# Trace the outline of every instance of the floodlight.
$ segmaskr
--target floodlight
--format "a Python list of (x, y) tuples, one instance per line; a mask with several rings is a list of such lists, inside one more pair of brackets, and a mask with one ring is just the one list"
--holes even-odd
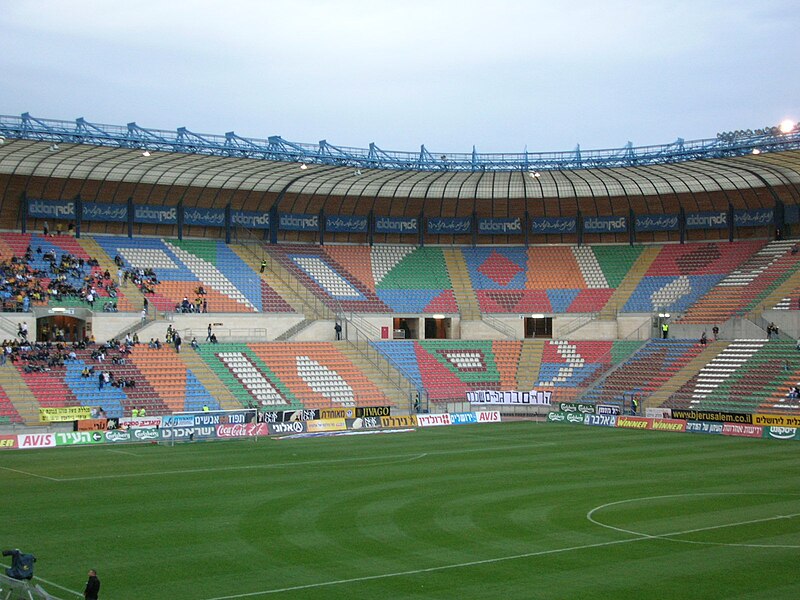
[(57, 143), (53, 143), (49, 148), (49, 151), (52, 152), (57, 152), (59, 149), (59, 147)]
[(755, 148), (752, 150), (752, 154), (757, 155), (761, 153), (761, 150), (757, 148)]
[(301, 170), (307, 170), (308, 168), (308, 166), (304, 163), (302, 163), (300, 167)]
[(530, 172), (529, 175), (532, 178), (538, 178), (541, 176), (539, 172), (537, 171), (532, 171), (534, 172)]
[(3, 145), (5, 142), (5, 138), (4, 136), (0, 136), (0, 145)]
[(149, 151), (146, 149), (142, 152), (142, 156), (145, 157), (149, 157), (151, 155)]
[(787, 134), (791, 132), (795, 129), (795, 123), (789, 119), (785, 119), (780, 123), (779, 128), (782, 133)]

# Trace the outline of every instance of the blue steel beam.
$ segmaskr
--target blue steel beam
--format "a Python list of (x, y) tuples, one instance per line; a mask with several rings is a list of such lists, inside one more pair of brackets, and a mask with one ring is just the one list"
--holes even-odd
[(371, 142), (368, 149), (337, 146), (322, 140), (317, 145), (287, 141), (276, 135), (267, 139), (245, 138), (229, 132), (224, 135), (194, 133), (184, 127), (172, 131), (144, 128), (132, 122), (124, 126), (91, 123), (82, 118), (71, 121), (40, 119), (24, 113), (20, 116), (0, 116), (0, 135), (8, 139), (23, 139), (56, 143), (67, 143), (191, 154), (198, 154), (346, 167), (422, 171), (536, 171), (626, 167), (673, 163), (695, 160), (727, 158), (748, 155), (756, 151), (764, 153), (800, 149), (800, 125), (787, 134), (773, 127), (753, 130), (741, 130), (720, 134), (716, 138), (690, 141), (679, 139), (670, 144), (636, 147), (630, 142), (618, 149), (584, 150), (578, 145), (574, 151), (558, 152), (478, 153), (474, 146), (471, 153), (434, 153), (421, 146), (419, 152), (386, 151)]

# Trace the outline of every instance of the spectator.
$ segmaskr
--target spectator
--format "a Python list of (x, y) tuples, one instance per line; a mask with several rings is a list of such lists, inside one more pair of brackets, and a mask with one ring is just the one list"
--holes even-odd
[(197, 343), (196, 337), (193, 337), (191, 341), (191, 347), (195, 350), (197, 350), (199, 346), (198, 341)]
[(213, 333), (212, 329), (212, 325), (210, 322), (207, 327), (207, 336), (205, 341), (210, 341)]
[(701, 336), (700, 339), (700, 343), (703, 347), (704, 346), (707, 344), (707, 336), (706, 331), (703, 331)]
[(713, 335), (714, 341), (717, 341), (719, 332), (719, 327), (716, 325), (714, 325), (712, 329), (712, 333)]

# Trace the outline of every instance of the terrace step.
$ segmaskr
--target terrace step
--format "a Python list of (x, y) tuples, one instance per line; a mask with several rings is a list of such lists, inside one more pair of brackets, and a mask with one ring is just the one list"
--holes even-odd
[(724, 341), (709, 342), (706, 348), (686, 364), (668, 380), (649, 396), (645, 401), (642, 410), (646, 407), (659, 407), (684, 385), (700, 372), (700, 370), (725, 350), (731, 342)]
[(463, 254), (460, 249), (454, 248), (443, 248), (442, 251), (450, 278), (454, 295), (461, 314), (461, 318), (465, 320), (479, 320), (481, 317), (478, 302), (464, 258)]
[(184, 350), (180, 355), (187, 368), (191, 369), (193, 374), (213, 397), (219, 402), (221, 410), (234, 410), (242, 408), (242, 401), (234, 396), (230, 390), (210, 368), (204, 360), (187, 344), (184, 344)]
[(648, 246), (641, 253), (618, 287), (614, 291), (609, 300), (601, 310), (599, 316), (599, 320), (612, 320), (616, 318), (617, 311), (626, 304), (643, 277), (658, 256), (661, 250), (661, 246)]

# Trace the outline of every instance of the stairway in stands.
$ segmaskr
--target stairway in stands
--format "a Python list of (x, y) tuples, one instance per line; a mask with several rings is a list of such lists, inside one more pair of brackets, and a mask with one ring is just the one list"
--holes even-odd
[[(7, 396), (14, 410), (21, 421), (29, 425), (40, 423), (39, 405), (34, 394), (27, 385), (17, 369), (9, 362), (6, 365), (0, 366), (0, 387)], [(7, 415), (12, 417), (12, 422), (17, 421), (13, 414)]]
[[(119, 268), (97, 242), (92, 237), (84, 237), (80, 239), (80, 244), (89, 256), (97, 260), (102, 270), (108, 270), (116, 284), (118, 282), (117, 272)], [(144, 296), (136, 285), (128, 281), (123, 287), (118, 290), (117, 307), (119, 312), (138, 312), (142, 310)]]
[(519, 368), (517, 374), (518, 391), (529, 391), (536, 388), (541, 368), (542, 359), (546, 340), (524, 340), (522, 346), (519, 362)]
[(638, 258), (619, 285), (614, 291), (611, 297), (600, 312), (599, 317), (602, 320), (612, 320), (616, 318), (617, 312), (620, 309), (626, 304), (643, 277), (659, 254), (661, 250), (661, 246), (648, 246), (641, 253)]
[(459, 248), (442, 248), (443, 254), (452, 285), (453, 292), (457, 302), (462, 319), (467, 320), (479, 320), (481, 316), (476, 295), (472, 283), (462, 252)]

